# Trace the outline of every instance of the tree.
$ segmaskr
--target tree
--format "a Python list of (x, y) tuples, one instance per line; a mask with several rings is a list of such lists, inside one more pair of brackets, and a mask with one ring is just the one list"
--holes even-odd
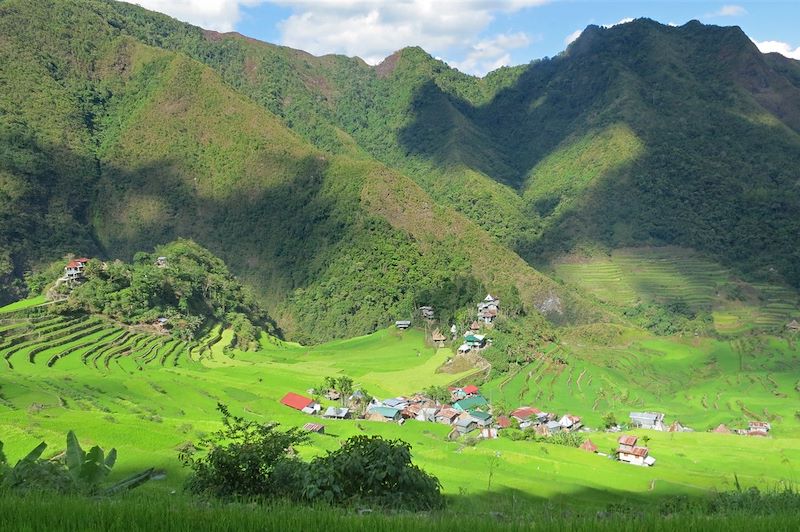
[(618, 425), (618, 423), (615, 414), (612, 412), (608, 412), (603, 416), (602, 421), (604, 428), (610, 428)]
[(353, 390), (353, 379), (347, 376), (342, 376), (337, 379), (336, 385), (340, 395), (343, 407), (345, 404), (346, 398), (350, 396)]
[(450, 392), (446, 387), (442, 386), (431, 386), (422, 391), (424, 394), (439, 403), (444, 403), (450, 400), (451, 396)]

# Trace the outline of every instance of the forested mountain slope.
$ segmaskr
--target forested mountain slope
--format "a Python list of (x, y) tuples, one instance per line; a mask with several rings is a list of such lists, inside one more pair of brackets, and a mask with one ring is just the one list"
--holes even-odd
[[(322, 150), (286, 128), (287, 124), (245, 90), (236, 91), (236, 83), (169, 44), (175, 40), (197, 56), (202, 49), (220, 53), (219, 66), (226, 49), (195, 28), (137, 8), (106, 2), (68, 0), (47, 2), (4, 2), (0, 7), (3, 100), (0, 109), (2, 136), (2, 198), (4, 273), (10, 279), (34, 265), (69, 252), (123, 258), (178, 237), (192, 238), (224, 259), (241, 278), (254, 287), (272, 316), (291, 337), (306, 341), (363, 334), (413, 312), (416, 294), (461, 277), (475, 279), (473, 284), (519, 300), (531, 313), (538, 309), (557, 321), (593, 319), (599, 315), (585, 301), (545, 278), (463, 216), (435, 202), (410, 179), (367, 156), (348, 135), (330, 124), (325, 130), (342, 143), (338, 149)], [(462, 304), (479, 295), (469, 293)]]
[[(357, 59), (334, 56), (318, 57), (229, 34), (200, 33), (174, 22), (164, 46), (180, 49), (217, 69), (228, 82), (283, 119), (284, 123), (324, 150), (336, 153), (360, 148), (413, 178), (437, 201), (453, 206), (535, 265), (567, 251), (638, 245), (679, 245), (694, 248), (746, 273), (800, 284), (798, 265), (798, 162), (800, 158), (800, 79), (798, 62), (775, 54), (763, 55), (739, 28), (706, 26), (694, 21), (677, 28), (642, 19), (611, 28), (590, 27), (561, 55), (519, 67), (503, 68), (480, 80), (460, 73), (417, 48), (404, 48), (373, 69)], [(141, 33), (148, 27), (141, 23), (126, 30)]]

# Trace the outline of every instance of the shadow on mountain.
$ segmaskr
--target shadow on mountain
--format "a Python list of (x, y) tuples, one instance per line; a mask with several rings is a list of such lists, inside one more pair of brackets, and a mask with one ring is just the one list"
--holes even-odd
[[(763, 57), (739, 28), (722, 28), (691, 23), (672, 29), (644, 19), (608, 30), (590, 26), (563, 55), (530, 64), (516, 81), (483, 106), (475, 107), (429, 82), (414, 96), (414, 121), (398, 133), (399, 142), (411, 153), (427, 156), (441, 166), (459, 162), (525, 194), (524, 216), (541, 216), (540, 228), (516, 240), (516, 251), (531, 264), (543, 268), (559, 255), (576, 250), (648, 245), (674, 245), (693, 248), (751, 276), (800, 284), (800, 199), (796, 161), (800, 160), (800, 138), (790, 129), (795, 115), (781, 109), (797, 99), (795, 65), (779, 65), (790, 79), (783, 83), (780, 72), (769, 70), (775, 60)], [(550, 160), (553, 168), (565, 167), (584, 138), (617, 124), (627, 127), (644, 146), (633, 161), (593, 177), (588, 187), (574, 187), (584, 172), (579, 168), (548, 176), (554, 193), (529, 200), (525, 189), (537, 190), (540, 166)], [(588, 174), (596, 160), (589, 157), (584, 165)], [(600, 152), (594, 158), (610, 155)]]
[[(336, 199), (321, 192), (328, 162), (313, 155), (297, 162), (295, 175), (278, 184), (258, 190), (232, 190), (215, 198), (202, 194), (200, 185), (187, 176), (186, 167), (176, 160), (159, 160), (131, 169), (103, 164), (60, 147), (28, 143), (19, 155), (34, 154), (36, 163), (23, 168), (5, 163), (3, 169), (17, 179), (19, 187), (31, 191), (23, 200), (7, 206), (9, 244), (27, 251), (14, 265), (21, 270), (26, 263), (59, 259), (67, 253), (130, 260), (136, 252), (147, 250), (180, 237), (193, 239), (224, 260), (236, 274), (253, 286), (270, 309), (293, 290), (306, 286), (313, 281), (321, 259), (347, 237), (356, 215), (350, 205), (336, 204)], [(80, 190), (80, 201), (70, 199), (62, 190)], [(90, 220), (85, 208), (93, 199), (96, 204)], [(73, 187), (76, 180), (83, 182), (83, 187)]]

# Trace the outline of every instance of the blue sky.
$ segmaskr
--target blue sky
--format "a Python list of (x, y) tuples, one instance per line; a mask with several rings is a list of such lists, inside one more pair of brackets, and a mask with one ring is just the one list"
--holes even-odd
[(565, 0), (133, 0), (138, 4), (206, 28), (221, 31), (237, 31), (248, 36), (305, 50), (317, 55), (337, 53), (361, 57), (372, 65), (403, 46), (417, 45), (464, 72), (481, 75), (500, 66), (526, 63), (534, 59), (556, 55), (589, 24), (612, 25), (637, 17), (649, 17), (666, 24), (683, 24), (694, 18), (708, 24), (737, 25), (764, 51), (776, 51), (800, 60), (800, 0), (734, 2), (641, 0), (637, 1)]

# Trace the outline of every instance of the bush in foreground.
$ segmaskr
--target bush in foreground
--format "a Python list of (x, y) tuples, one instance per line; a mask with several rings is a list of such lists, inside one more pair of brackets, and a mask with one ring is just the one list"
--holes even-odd
[(193, 470), (187, 481), (187, 489), (193, 493), (224, 499), (287, 499), (300, 502), (322, 502), (338, 505), (368, 504), (387, 508), (409, 510), (428, 510), (444, 506), (439, 480), (411, 463), (411, 445), (399, 440), (387, 440), (380, 437), (355, 436), (349, 439), (337, 450), (308, 462), (301, 461), (293, 452), (293, 446), (308, 441), (308, 435), (294, 428), (282, 432), (276, 423), (262, 424), (232, 415), (224, 405), (218, 405), (223, 417), (223, 428), (202, 440), (199, 447), (208, 449), (205, 455), (196, 458), (196, 450), (189, 448), (181, 453), (182, 463)]

